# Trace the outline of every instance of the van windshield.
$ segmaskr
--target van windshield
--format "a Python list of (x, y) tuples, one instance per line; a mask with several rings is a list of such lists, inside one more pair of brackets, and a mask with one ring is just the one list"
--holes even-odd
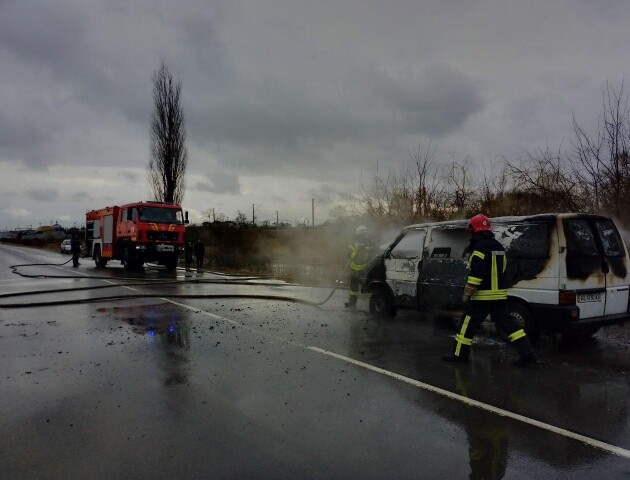
[(392, 249), (390, 253), (392, 258), (401, 259), (413, 259), (421, 257), (424, 243), (424, 238), (426, 235), (426, 230), (410, 230), (402, 237)]

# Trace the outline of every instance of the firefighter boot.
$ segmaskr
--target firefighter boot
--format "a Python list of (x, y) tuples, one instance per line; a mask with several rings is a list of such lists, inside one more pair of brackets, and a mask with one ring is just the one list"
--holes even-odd
[(515, 366), (521, 367), (525, 367), (529, 365), (537, 364), (538, 359), (532, 346), (529, 340), (526, 336), (522, 336), (513, 342), (518, 351), (520, 355), (519, 359), (512, 362)]
[(347, 302), (344, 304), (345, 308), (351, 311), (356, 311), (357, 297), (355, 296), (350, 296), (348, 302)]
[(446, 355), (442, 355), (442, 360), (447, 362), (458, 363), (468, 363), (469, 360), (470, 346), (466, 345), (459, 345), (457, 343), (454, 352), (450, 354)]

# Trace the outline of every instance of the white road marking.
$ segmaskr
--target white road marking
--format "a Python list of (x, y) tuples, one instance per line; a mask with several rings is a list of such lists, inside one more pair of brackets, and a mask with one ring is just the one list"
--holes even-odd
[(408, 384), (476, 408), (521, 422), (583, 443), (589, 446), (626, 458), (630, 459), (630, 450), (619, 447), (546, 423), (506, 410), (481, 402), (405, 376), (318, 347), (310, 346), (265, 332), (255, 330), (241, 323), (222, 316), (203, 311), (198, 308), (174, 301), (167, 298), (161, 298), (166, 301), (217, 320), (224, 321), (232, 325), (236, 325), (256, 333), (261, 334), (304, 349), (337, 359)]

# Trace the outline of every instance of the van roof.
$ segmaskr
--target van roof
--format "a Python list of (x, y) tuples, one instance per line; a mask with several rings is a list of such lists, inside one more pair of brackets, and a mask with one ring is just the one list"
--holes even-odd
[[(524, 216), (513, 216), (491, 217), (491, 223), (505, 223), (529, 221), (539, 222), (544, 221), (551, 221), (557, 218), (585, 217), (598, 218), (609, 218), (604, 216), (595, 214), (575, 213), (543, 213), (545, 214), (540, 214)], [(423, 227), (442, 226), (451, 226), (454, 228), (461, 227), (465, 228), (468, 224), (468, 219), (462, 219), (458, 220), (452, 220), (437, 222), (433, 222), (414, 224), (405, 227), (405, 229), (410, 229)]]

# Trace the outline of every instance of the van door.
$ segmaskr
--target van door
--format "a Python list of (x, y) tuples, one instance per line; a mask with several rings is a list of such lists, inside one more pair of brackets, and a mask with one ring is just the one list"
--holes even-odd
[(418, 278), (426, 234), (426, 229), (411, 229), (406, 232), (393, 246), (386, 254), (384, 259), (386, 276), (386, 281), (391, 288), (398, 304), (413, 306), (417, 306), (417, 286)]
[(560, 290), (575, 290), (577, 295), (576, 303), (580, 311), (580, 319), (604, 316), (606, 297), (606, 275), (604, 271), (606, 264), (599, 250), (598, 242), (590, 221), (585, 217), (563, 218), (563, 230), (566, 244), (565, 248), (561, 248), (560, 258), (561, 262)]
[(604, 315), (612, 315), (626, 312), (628, 307), (629, 285), (629, 280), (627, 276), (627, 256), (623, 241), (620, 236), (612, 220), (604, 218), (594, 220), (594, 225), (600, 245), (601, 245), (605, 263), (604, 269), (606, 281), (606, 298)]
[(470, 234), (466, 228), (449, 226), (431, 228), (426, 243), (426, 253), (418, 279), (418, 303), (420, 307), (435, 310), (461, 310), (464, 306), (461, 300), (464, 286), (468, 275), (468, 259), (464, 254), (470, 240)]

